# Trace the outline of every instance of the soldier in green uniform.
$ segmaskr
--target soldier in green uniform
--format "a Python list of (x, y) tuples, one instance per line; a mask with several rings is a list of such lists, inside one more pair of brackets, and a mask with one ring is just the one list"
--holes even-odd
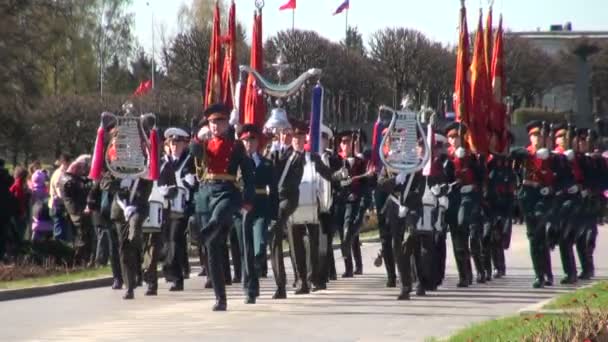
[(572, 132), (571, 127), (561, 124), (554, 125), (555, 146), (553, 153), (552, 163), (556, 174), (555, 182), (556, 200), (557, 205), (555, 218), (560, 220), (556, 222), (560, 236), (559, 241), (560, 256), (565, 276), (560, 282), (563, 284), (574, 284), (577, 280), (577, 274), (575, 257), (573, 250), (579, 226), (581, 203), (581, 185), (583, 181), (583, 175), (579, 165), (575, 157), (575, 153), (569, 146), (572, 139)]
[(539, 121), (531, 121), (526, 126), (530, 142), (526, 150), (513, 152), (513, 157), (518, 159), (522, 162), (523, 176), (522, 185), (517, 195), (523, 211), (527, 234), (529, 241), (531, 258), (535, 274), (534, 288), (540, 288), (546, 285), (552, 285), (553, 281), (548, 250), (548, 243), (546, 239), (546, 227), (549, 222), (553, 198), (554, 176), (551, 163), (550, 154), (543, 141), (546, 134), (541, 134), (541, 129), (544, 125)]
[[(230, 230), (234, 213), (241, 209), (247, 212), (251, 210), (255, 194), (255, 180), (253, 172), (253, 163), (247, 154), (242, 142), (235, 139), (233, 132), (229, 128), (228, 118), (229, 114), (227, 108), (222, 104), (215, 104), (205, 109), (205, 115), (208, 119), (211, 137), (202, 141), (195, 141), (189, 145), (192, 156), (203, 162), (204, 171), (198, 191), (195, 197), (196, 205), (196, 212), (200, 219), (200, 240), (206, 245), (208, 253), (209, 272), (216, 298), (216, 303), (213, 307), (213, 311), (226, 311), (227, 303), (225, 286), (226, 282), (224, 271), (224, 250)], [(236, 184), (236, 173), (240, 170), (244, 187), (242, 195)]]
[(593, 254), (595, 246), (595, 240), (598, 232), (597, 227), (598, 218), (601, 208), (598, 204), (600, 203), (601, 190), (601, 157), (597, 153), (593, 153), (591, 143), (593, 139), (593, 131), (582, 128), (578, 128), (576, 136), (576, 143), (577, 149), (575, 158), (583, 174), (583, 179), (581, 192), (582, 202), (581, 216), (583, 225), (577, 232), (576, 241), (576, 248), (582, 270), (578, 278), (585, 280), (589, 279), (594, 276), (594, 267)]
[(271, 161), (259, 154), (259, 142), (261, 134), (255, 125), (247, 124), (242, 127), (239, 137), (243, 142), (248, 155), (253, 161), (255, 165), (254, 173), (255, 177), (255, 197), (252, 211), (244, 215), (242, 228), (237, 230), (242, 259), (243, 271), (243, 286), (246, 296), (245, 304), (254, 304), (259, 293), (259, 276), (263, 269), (263, 265), (266, 261), (267, 230), (271, 220), (276, 220), (278, 208), (277, 177)]

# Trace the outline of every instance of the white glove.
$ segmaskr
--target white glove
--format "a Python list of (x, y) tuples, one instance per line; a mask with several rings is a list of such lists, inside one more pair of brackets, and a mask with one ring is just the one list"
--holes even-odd
[(163, 186), (159, 186), (158, 189), (159, 193), (164, 197), (166, 197), (168, 194), (168, 186), (164, 185)]
[(137, 210), (135, 206), (127, 206), (124, 210), (124, 216), (126, 221), (129, 221), (130, 218), (136, 211)]
[(191, 186), (194, 186), (195, 182), (195, 176), (192, 174), (187, 174), (184, 178), (184, 182)]
[(341, 188), (342, 187), (346, 187), (352, 184), (352, 179), (349, 178), (349, 179), (342, 180), (340, 183)]
[(466, 152), (464, 148), (460, 147), (455, 150), (455, 154), (457, 158), (463, 158), (466, 154)]
[(210, 132), (208, 127), (206, 126), (205, 126), (201, 128), (197, 134), (197, 138), (201, 141), (206, 140), (210, 137)]
[(407, 177), (407, 174), (402, 172), (397, 175), (395, 180), (398, 185), (404, 184)]
[(575, 152), (571, 149), (564, 151), (564, 154), (566, 157), (568, 161), (570, 161), (574, 160), (575, 154)]
[(536, 153), (536, 157), (542, 160), (547, 160), (550, 154), (548, 149), (546, 148), (540, 148)]
[(403, 218), (406, 217), (408, 209), (406, 206), (404, 206), (400, 205), (399, 208), (398, 212), (398, 216), (399, 218)]

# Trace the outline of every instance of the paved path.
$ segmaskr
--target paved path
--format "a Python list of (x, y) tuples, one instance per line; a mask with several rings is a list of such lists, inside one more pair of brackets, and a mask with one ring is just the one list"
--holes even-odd
[[(296, 296), (289, 292), (288, 299), (279, 301), (270, 299), (274, 289), (273, 279), (263, 279), (261, 295), (257, 305), (244, 305), (240, 285), (229, 287), (228, 313), (214, 313), (209, 310), (214, 300), (212, 291), (202, 289), (203, 278), (195, 277), (186, 282), (186, 291), (179, 293), (168, 293), (166, 284), (162, 283), (158, 297), (143, 297), (143, 290), (137, 289), (135, 301), (126, 302), (120, 299), (122, 292), (106, 288), (73, 292), (24, 300), (0, 302), (0, 341), (30, 340), (79, 341), (166, 341), (171, 339), (183, 341), (421, 341), (430, 336), (444, 337), (472, 323), (515, 313), (519, 309), (575, 288), (559, 286), (537, 290), (531, 288), (532, 276), (527, 243), (523, 229), (518, 226), (514, 232), (512, 247), (507, 253), (508, 277), (466, 289), (456, 289), (456, 273), (451, 249), (448, 250), (448, 276), (443, 288), (425, 297), (413, 296), (410, 302), (397, 302), (398, 289), (386, 289), (384, 268), (376, 268), (371, 264), (379, 248), (378, 244), (364, 244), (364, 275), (351, 279), (332, 282), (328, 290), (308, 295)], [(598, 276), (608, 277), (608, 234), (605, 228), (600, 228), (597, 256)], [(558, 253), (553, 252), (554, 271), (557, 277), (561, 275)], [(338, 262), (339, 272), (343, 265)]]

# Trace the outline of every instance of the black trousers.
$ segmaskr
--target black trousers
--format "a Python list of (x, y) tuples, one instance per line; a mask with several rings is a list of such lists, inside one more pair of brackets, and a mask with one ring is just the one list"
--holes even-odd
[(241, 203), (241, 196), (234, 184), (226, 182), (219, 182), (217, 183), (206, 183), (202, 185), (196, 195), (196, 211), (201, 225), (200, 238), (205, 245), (208, 253), (209, 274), (217, 301), (226, 301), (226, 256), (228, 252), (226, 243), (231, 228), (234, 215), (240, 207)]
[(328, 244), (325, 241), (324, 234), (321, 233), (319, 225), (313, 224), (309, 225), (292, 225), (288, 228), (292, 231), (290, 235), (291, 238), (290, 245), (293, 251), (300, 288), (309, 288), (309, 282), (316, 284), (320, 284), (320, 255), (319, 253), (322, 237), (325, 244), (324, 250)]
[(187, 249), (186, 232), (188, 224), (188, 217), (169, 216), (167, 228), (165, 246), (165, 255), (163, 269), (166, 279), (172, 282), (183, 281), (187, 270), (186, 265), (188, 259), (187, 254)]
[(389, 194), (376, 190), (374, 193), (374, 199), (376, 207), (377, 217), (379, 230), (379, 234), (381, 242), (381, 251), (384, 265), (389, 279), (396, 279), (395, 259), (393, 252), (391, 228), (386, 220), (386, 216), (383, 210)]
[(333, 266), (334, 276), (335, 274), (335, 261), (333, 255), (333, 237), (335, 234), (335, 227), (333, 223), (332, 213), (320, 213), (319, 216), (320, 227), (319, 259), (319, 271), (316, 285), (326, 285), (331, 275), (331, 270)]
[[(241, 280), (243, 275), (242, 266), (242, 259), (241, 252), (243, 247), (239, 245), (243, 242), (239, 236), (241, 232), (243, 225), (243, 216), (239, 213), (234, 216), (234, 223), (230, 233), (230, 254), (234, 271), (234, 280)], [(230, 274), (230, 272), (227, 273)]]
[(293, 199), (281, 199), (279, 203), (279, 210), (276, 223), (271, 228), (271, 242), (270, 246), (271, 250), (272, 267), (275, 280), (278, 289), (285, 289), (286, 285), (286, 278), (285, 267), (283, 257), (283, 240), (287, 225), (287, 222), (289, 218), (297, 208), (298, 204), (298, 198)]
[(115, 221), (115, 226), (117, 231), (120, 255), (120, 262), (124, 281), (128, 290), (133, 290), (137, 285), (137, 278), (141, 272), (141, 258), (143, 242), (142, 224), (145, 218), (144, 216), (138, 213), (134, 213), (127, 221), (121, 220)]
[(337, 201), (336, 208), (336, 217), (339, 235), (341, 240), (341, 249), (345, 264), (345, 274), (353, 273), (353, 267), (352, 248), (354, 239), (359, 233), (360, 226), (356, 225), (356, 219), (358, 214), (360, 202), (358, 201), (350, 202), (352, 201)]

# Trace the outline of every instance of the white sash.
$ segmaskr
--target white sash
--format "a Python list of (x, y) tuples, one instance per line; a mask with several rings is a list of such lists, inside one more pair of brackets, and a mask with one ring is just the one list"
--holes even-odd
[(289, 169), (295, 158), (297, 152), (294, 150), (291, 155), (286, 164), (278, 184), (278, 186), (279, 192), (282, 187), (283, 183), (285, 179)]

